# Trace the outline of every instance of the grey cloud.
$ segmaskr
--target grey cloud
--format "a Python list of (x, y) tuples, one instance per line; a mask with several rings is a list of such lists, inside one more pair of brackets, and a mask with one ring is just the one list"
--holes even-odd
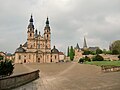
[[(0, 3), (0, 13), (1, 11), (0, 18), (0, 31), (2, 34), (0, 37), (0, 50), (14, 52), (14, 50), (18, 47), (20, 43), (24, 43), (27, 37), (27, 27), (29, 18), (31, 13), (33, 13), (34, 19), (35, 28), (36, 28), (42, 32), (44, 27), (46, 17), (49, 16), (50, 20), (50, 24), (52, 31), (52, 46), (57, 45), (60, 50), (65, 52), (67, 46), (74, 45), (76, 45), (76, 43), (79, 43), (82, 48), (83, 42), (83, 36), (86, 35), (87, 41), (89, 46), (99, 46), (102, 48), (108, 48), (110, 41), (115, 40), (120, 38), (120, 34), (119, 36), (120, 30), (120, 21), (119, 23), (120, 17), (120, 0), (17, 0), (7, 1), (7, 3), (6, 4), (6, 0), (1, 0)], [(9, 39), (9, 41), (7, 36), (12, 36)], [(109, 19), (106, 22), (106, 18)], [(108, 18), (106, 17), (110, 17), (112, 18)], [(7, 44), (10, 43), (9, 45)]]

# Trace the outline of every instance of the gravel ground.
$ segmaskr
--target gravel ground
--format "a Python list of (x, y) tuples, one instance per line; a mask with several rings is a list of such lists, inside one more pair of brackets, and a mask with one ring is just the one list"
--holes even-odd
[[(18, 88), (14, 89), (15, 90), (120, 90), (120, 72), (116, 72), (104, 73), (101, 72), (101, 68), (93, 65), (89, 65), (74, 63), (61, 63), (43, 64), (34, 63), (32, 64), (28, 64), (16, 65), (15, 68), (16, 66), (14, 73), (15, 74), (21, 73), (23, 69), (23, 72), (28, 71), (30, 71), (36, 69), (40, 69), (40, 78), (32, 82)], [(24, 69), (21, 68), (23, 67)]]

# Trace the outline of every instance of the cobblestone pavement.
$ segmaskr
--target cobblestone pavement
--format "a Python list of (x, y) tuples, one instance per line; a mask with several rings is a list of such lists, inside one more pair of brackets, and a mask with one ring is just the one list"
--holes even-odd
[(25, 64), (26, 70), (36, 69), (40, 69), (40, 78), (32, 82), (18, 88), (14, 89), (15, 90), (120, 90), (120, 72), (116, 72), (104, 73), (101, 72), (101, 68), (93, 65), (87, 65), (75, 63), (58, 63), (56, 64)]

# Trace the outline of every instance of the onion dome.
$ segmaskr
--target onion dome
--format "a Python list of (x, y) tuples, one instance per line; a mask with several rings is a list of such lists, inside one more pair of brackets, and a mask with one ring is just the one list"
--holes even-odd
[(58, 49), (55, 48), (55, 45), (51, 51), (51, 53), (59, 53)]

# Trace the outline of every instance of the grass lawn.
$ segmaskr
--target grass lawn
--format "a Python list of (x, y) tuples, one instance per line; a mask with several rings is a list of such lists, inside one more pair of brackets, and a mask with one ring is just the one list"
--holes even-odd
[(93, 61), (91, 62), (86, 62), (83, 64), (88, 64), (100, 66), (104, 65), (105, 66), (109, 65), (116, 66), (120, 66), (120, 61)]

